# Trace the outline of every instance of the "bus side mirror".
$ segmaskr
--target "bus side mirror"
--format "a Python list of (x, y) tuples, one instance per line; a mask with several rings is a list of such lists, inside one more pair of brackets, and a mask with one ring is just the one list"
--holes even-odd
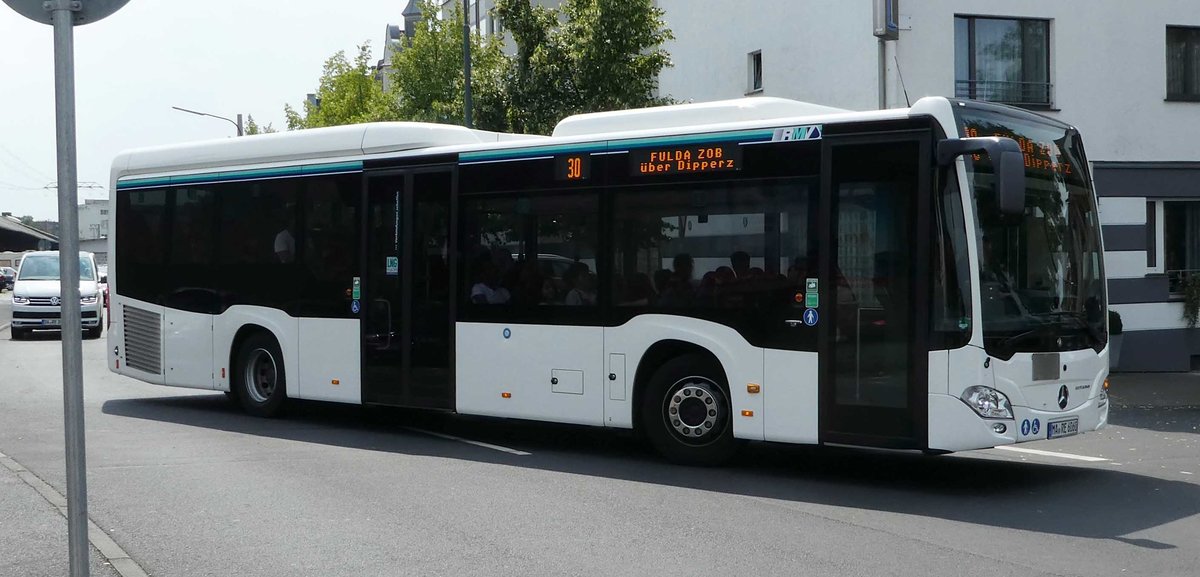
[(1007, 215), (1019, 215), (1024, 212), (1025, 196), (1025, 174), (1024, 155), (1019, 146), (1013, 139), (1005, 137), (976, 137), (972, 138), (950, 139), (938, 141), (937, 156), (939, 165), (947, 166), (953, 163), (957, 157), (967, 154), (987, 153), (995, 169), (995, 187), (997, 195), (997, 203), (1001, 213)]

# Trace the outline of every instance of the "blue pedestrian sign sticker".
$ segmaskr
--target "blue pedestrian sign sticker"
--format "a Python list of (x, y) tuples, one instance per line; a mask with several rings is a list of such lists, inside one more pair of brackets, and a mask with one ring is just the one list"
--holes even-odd
[(804, 323), (808, 326), (814, 326), (818, 323), (819, 319), (819, 315), (816, 309), (808, 308), (803, 315), (803, 319)]
[(351, 310), (353, 314), (358, 314), (361, 309), (360, 300), (352, 300), (351, 305)]
[(1026, 419), (1021, 422), (1021, 435), (1026, 436), (1030, 434), (1031, 426), (1030, 420)]

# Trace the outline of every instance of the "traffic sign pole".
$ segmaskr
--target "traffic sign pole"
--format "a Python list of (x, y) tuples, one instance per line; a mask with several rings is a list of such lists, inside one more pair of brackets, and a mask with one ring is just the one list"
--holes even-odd
[(73, 38), (73, 3), (68, 0), (57, 0), (49, 3), (52, 15), (54, 38), (56, 120), (60, 238), (59, 250), (61, 298), (64, 411), (70, 573), (72, 577), (87, 577), (89, 573), (87, 530), (87, 493), (82, 381), (82, 333), (79, 288), (80, 261), (77, 219), (77, 160), (76, 155)]
[(89, 563), (86, 474), (82, 379), (82, 332), (79, 287), (80, 266), (78, 228), (73, 31), (74, 26), (97, 21), (112, 14), (129, 0), (4, 0), (12, 9), (34, 21), (52, 25), (55, 68), (55, 92), (59, 223), (61, 233), (59, 247), (65, 443), (69, 558), (70, 576), (89, 577)]

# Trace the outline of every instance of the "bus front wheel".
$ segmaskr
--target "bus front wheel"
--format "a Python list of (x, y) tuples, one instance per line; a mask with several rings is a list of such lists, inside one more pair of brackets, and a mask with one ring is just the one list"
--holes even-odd
[(279, 414), (286, 399), (286, 381), (282, 355), (279, 345), (272, 336), (262, 333), (257, 333), (246, 338), (241, 345), (237, 356), (238, 362), (235, 374), (237, 379), (237, 390), (244, 410), (249, 414), (262, 417), (272, 417)]
[(658, 369), (647, 384), (648, 388), (642, 399), (641, 422), (648, 438), (657, 451), (673, 462), (681, 464), (709, 466), (722, 464), (736, 453), (738, 444), (732, 433), (731, 405), (723, 370), (712, 360), (702, 355), (685, 355), (669, 360)]

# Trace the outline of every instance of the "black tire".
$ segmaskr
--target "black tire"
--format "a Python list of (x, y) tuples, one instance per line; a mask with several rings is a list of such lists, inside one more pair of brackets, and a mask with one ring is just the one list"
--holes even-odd
[(231, 385), (236, 391), (244, 410), (251, 415), (262, 417), (274, 417), (280, 415), (286, 400), (286, 380), (282, 354), (278, 343), (270, 334), (256, 333), (243, 340), (236, 357), (237, 361)]
[(671, 462), (687, 465), (712, 466), (726, 462), (737, 452), (739, 445), (732, 432), (732, 409), (724, 372), (718, 364), (705, 356), (693, 354), (677, 357), (666, 362), (655, 372), (647, 384), (647, 389), (642, 398), (641, 426), (654, 448)]
[(229, 401), (233, 403), (240, 403), (240, 397), (235, 387), (235, 389), (228, 391), (223, 391), (224, 394)]
[(98, 327), (89, 328), (85, 330), (85, 339), (96, 339), (100, 338), (102, 331), (102, 326), (96, 326)]
[(11, 340), (21, 340), (25, 339), (29, 331), (26, 329), (21, 329), (14, 327), (10, 327), (11, 335)]

